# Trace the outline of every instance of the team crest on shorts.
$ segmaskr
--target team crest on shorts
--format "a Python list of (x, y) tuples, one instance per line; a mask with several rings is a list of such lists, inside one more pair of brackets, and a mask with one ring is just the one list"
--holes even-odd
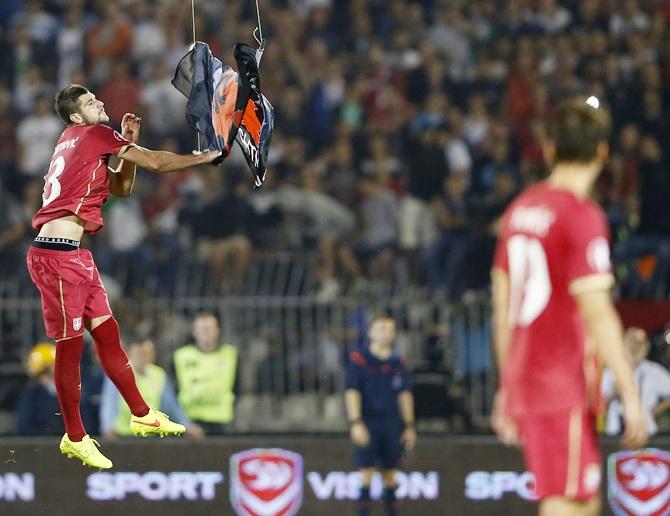
[(658, 449), (650, 448), (636, 451), (623, 451), (612, 454), (608, 459), (608, 497), (611, 508), (617, 516), (661, 516), (670, 514), (670, 453)]
[(294, 516), (301, 506), (303, 497), (302, 474), (302, 458), (299, 454), (280, 449), (254, 449), (240, 452), (231, 456), (230, 467), (230, 480), (231, 484), (230, 499), (237, 516)]
[(82, 318), (81, 317), (73, 318), (73, 319), (72, 323), (74, 331), (77, 331), (81, 329), (82, 322)]

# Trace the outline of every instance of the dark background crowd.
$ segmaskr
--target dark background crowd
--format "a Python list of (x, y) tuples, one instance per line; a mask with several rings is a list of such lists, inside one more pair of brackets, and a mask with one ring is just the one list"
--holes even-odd
[[(365, 341), (364, 307), (373, 302), (394, 303), (399, 329), (397, 348), (415, 362), (415, 374), (443, 375), (457, 413), (465, 396), (475, 416), (486, 423), (494, 380), (490, 365), (488, 307), (478, 292), (486, 290), (500, 215), (516, 193), (546, 176), (541, 147), (547, 117), (563, 97), (596, 95), (611, 112), (614, 124), (609, 160), (594, 194), (609, 215), (618, 297), (667, 299), (670, 288), (669, 138), (670, 64), (670, 0), (260, 0), (263, 34), (268, 41), (261, 65), (261, 87), (276, 109), (266, 184), (255, 192), (241, 152), (233, 153), (221, 167), (199, 167), (159, 178), (140, 170), (130, 199), (110, 199), (104, 207), (105, 229), (83, 244), (93, 250), (116, 314), (128, 335), (150, 336), (157, 343), (158, 362), (189, 340), (189, 317), (204, 306), (222, 315), (223, 327), (240, 351), (241, 405), (250, 414), (271, 413), (275, 425), (283, 400), (289, 413), (318, 400), (286, 397), (325, 392), (338, 412), (345, 351)], [(25, 252), (35, 234), (29, 222), (39, 206), (53, 147), (63, 128), (53, 109), (53, 94), (70, 81), (87, 86), (102, 100), (115, 128), (126, 111), (142, 116), (141, 145), (188, 154), (198, 144), (184, 117), (186, 100), (170, 83), (174, 70), (194, 40), (190, 0), (1, 0), (0, 9), (0, 366), (23, 370), (19, 357), (34, 345), (42, 329), (35, 291), (24, 269)], [(231, 65), (234, 42), (254, 44), (255, 2), (195, 0), (195, 32), (223, 62)], [(670, 365), (670, 341), (661, 333), (654, 340), (654, 359)], [(429, 394), (417, 396), (418, 410), (432, 410), (435, 406)], [(301, 302), (283, 305), (272, 296), (288, 296)], [(295, 415), (303, 430), (309, 413)], [(280, 396), (260, 409), (265, 395)], [(445, 301), (466, 302), (453, 311)], [(319, 396), (317, 407), (330, 406)], [(3, 391), (0, 400), (14, 399)]]
[[(262, 89), (274, 104), (276, 116), (267, 183), (260, 192), (250, 192), (251, 177), (238, 153), (218, 168), (191, 170), (158, 179), (141, 171), (131, 199), (106, 203), (106, 228), (91, 242), (102, 271), (116, 277), (124, 294), (136, 296), (144, 281), (152, 277), (169, 295), (178, 265), (188, 262), (209, 273), (202, 294), (249, 293), (249, 263), (285, 252), (306, 261), (313, 281), (301, 289), (326, 301), (347, 290), (364, 291), (370, 283), (399, 282), (405, 287), (426, 286), (457, 300), (467, 291), (486, 288), (497, 222), (505, 206), (519, 190), (541, 179), (545, 173), (540, 145), (546, 118), (560, 99), (573, 94), (595, 95), (611, 110), (614, 122), (610, 161), (598, 184), (596, 196), (609, 213), (621, 296), (666, 297), (670, 256), (670, 214), (665, 203), (670, 184), (666, 163), (670, 125), (667, 115), (670, 69), (670, 2), (658, 0), (516, 0), (424, 1), (385, 0), (267, 0), (260, 3), (267, 46), (261, 65)], [(103, 101), (115, 127), (126, 111), (143, 117), (141, 143), (148, 147), (188, 152), (198, 145), (184, 118), (185, 99), (169, 84), (175, 67), (192, 42), (191, 4), (187, 1), (4, 0), (0, 12), (0, 275), (11, 276), (22, 269), (23, 253), (33, 235), (29, 220), (39, 205), (44, 175), (62, 125), (52, 109), (52, 94), (68, 82), (84, 83)], [(234, 41), (253, 43), (255, 3), (197, 0), (196, 33), (224, 62), (231, 63)]]

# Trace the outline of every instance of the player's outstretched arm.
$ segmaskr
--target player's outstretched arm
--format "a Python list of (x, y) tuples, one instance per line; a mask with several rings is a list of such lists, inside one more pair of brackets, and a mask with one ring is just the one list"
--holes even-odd
[(150, 171), (159, 174), (172, 172), (196, 165), (210, 163), (223, 154), (219, 151), (190, 155), (181, 155), (166, 151), (154, 151), (135, 145), (129, 145), (121, 150), (118, 157), (133, 163)]
[(579, 309), (594, 342), (597, 354), (603, 360), (605, 367), (611, 370), (624, 408), (625, 429), (622, 444), (628, 448), (637, 448), (644, 445), (648, 437), (645, 417), (642, 410), (640, 396), (631, 365), (625, 357), (622, 326), (611, 300), (609, 290), (602, 289), (583, 292), (575, 295)]

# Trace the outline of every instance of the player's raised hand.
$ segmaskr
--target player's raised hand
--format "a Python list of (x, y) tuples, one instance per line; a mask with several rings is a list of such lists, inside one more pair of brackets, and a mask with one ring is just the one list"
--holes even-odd
[(363, 422), (359, 420), (351, 425), (350, 433), (353, 444), (357, 446), (362, 447), (368, 446), (370, 440), (369, 433), (367, 428)]
[(199, 154), (202, 159), (201, 163), (206, 164), (210, 164), (210, 163), (214, 164), (220, 159), (224, 152), (217, 150), (207, 150)]
[(622, 396), (623, 413), (624, 423), (624, 432), (621, 441), (622, 446), (628, 449), (634, 449), (642, 447), (647, 441), (649, 436), (648, 432), (646, 419), (640, 402), (639, 395), (637, 393), (627, 396)]
[(127, 113), (123, 116), (121, 124), (122, 132), (122, 136), (128, 140), (134, 143), (138, 143), (139, 139), (141, 120), (141, 118), (131, 113)]
[(498, 390), (495, 396), (491, 420), (492, 428), (500, 440), (506, 445), (519, 445), (518, 429), (516, 423), (510, 418), (505, 409), (506, 399), (506, 395), (504, 391)]

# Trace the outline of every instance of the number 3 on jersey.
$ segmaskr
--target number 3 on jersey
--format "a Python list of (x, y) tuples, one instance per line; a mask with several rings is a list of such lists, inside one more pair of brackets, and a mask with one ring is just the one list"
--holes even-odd
[(52, 161), (48, 172), (45, 177), (45, 184), (42, 198), (43, 200), (43, 207), (47, 206), (59, 196), (61, 192), (61, 184), (58, 179), (65, 169), (65, 160), (62, 155)]
[(522, 235), (514, 235), (507, 242), (507, 247), (510, 281), (510, 292), (509, 323), (513, 326), (528, 326), (543, 312), (549, 301), (552, 289), (548, 268), (546, 254), (540, 240)]

